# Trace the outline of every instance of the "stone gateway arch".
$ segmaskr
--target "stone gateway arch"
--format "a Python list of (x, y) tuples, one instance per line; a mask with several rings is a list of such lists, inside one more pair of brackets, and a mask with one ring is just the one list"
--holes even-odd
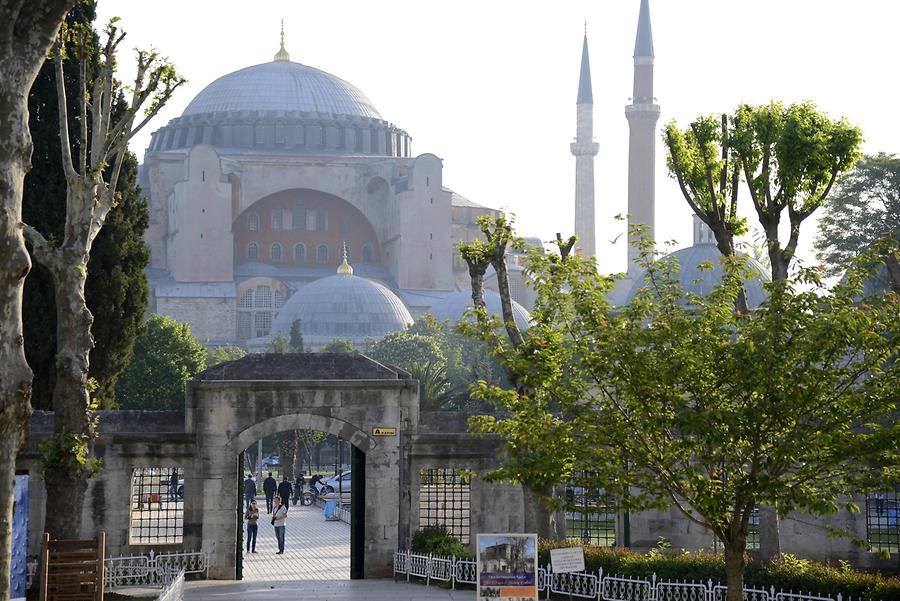
[[(234, 579), (237, 573), (242, 518), (238, 504), (240, 477), (239, 455), (259, 439), (285, 430), (310, 429), (335, 434), (352, 444), (353, 470), (353, 517), (351, 525), (351, 576), (356, 577), (390, 575), (392, 554), (401, 540), (406, 540), (403, 497), (409, 497), (409, 478), (404, 476), (401, 457), (402, 437), (418, 423), (418, 384), (405, 373), (356, 354), (305, 354), (297, 355), (253, 355), (209, 369), (187, 387), (185, 431), (195, 434), (197, 453), (192, 480), (203, 485), (185, 488), (185, 523), (199, 524), (199, 546), (210, 553), (210, 578)], [(374, 428), (396, 428), (395, 436), (372, 436)]]

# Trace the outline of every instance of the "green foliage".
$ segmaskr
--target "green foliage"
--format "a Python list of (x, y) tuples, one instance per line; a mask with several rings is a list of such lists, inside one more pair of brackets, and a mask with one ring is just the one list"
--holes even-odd
[(117, 400), (121, 409), (167, 410), (184, 408), (184, 388), (187, 381), (205, 368), (206, 351), (191, 334), (189, 324), (176, 322), (168, 316), (154, 315), (148, 320), (145, 331), (137, 338), (133, 359), (122, 374), (117, 385)]
[[(743, 104), (731, 115), (698, 118), (685, 130), (679, 130), (675, 122), (668, 124), (664, 138), (668, 149), (667, 163), (671, 175), (677, 179), (684, 197), (693, 210), (712, 230), (723, 255), (734, 255), (734, 236), (747, 232), (746, 220), (737, 213), (738, 190), (741, 180), (745, 183), (764, 234), (772, 266), (773, 279), (785, 281), (797, 247), (802, 222), (824, 203), (834, 185), (858, 160), (862, 136), (860, 130), (843, 119), (835, 120), (820, 112), (809, 102), (786, 106), (774, 101), (766, 105), (755, 106)], [(782, 246), (778, 226), (783, 219), (789, 223), (788, 239)]]
[(222, 363), (239, 359), (246, 355), (246, 351), (241, 347), (233, 345), (226, 345), (218, 347), (206, 349), (205, 367), (209, 368)]
[(299, 353), (304, 352), (304, 343), (302, 335), (302, 325), (300, 319), (297, 319), (292, 322), (289, 337), (289, 341), (292, 352)]
[(351, 353), (356, 352), (352, 341), (348, 339), (335, 339), (327, 343), (320, 349), (320, 352), (343, 353)]
[[(843, 566), (838, 568), (811, 561), (798, 560), (787, 554), (783, 559), (767, 565), (747, 559), (746, 586), (754, 588), (801, 591), (834, 596), (839, 592), (846, 598), (875, 601), (900, 598), (900, 578), (854, 571)], [(725, 564), (723, 556), (704, 552), (674, 552), (642, 554), (627, 549), (586, 546), (584, 550), (586, 572), (595, 572), (601, 568), (605, 574), (649, 578), (654, 574), (661, 580), (682, 580), (721, 583), (725, 583)], [(540, 540), (539, 545), (539, 565), (550, 564), (550, 549), (572, 546), (568, 541)]]
[[(628, 305), (614, 312), (606, 299), (615, 279), (598, 275), (591, 264), (577, 257), (531, 256), (529, 260), (538, 297), (523, 345), (515, 349), (500, 338), (493, 347), (516, 376), (516, 391), (480, 383), (475, 394), (504, 406), (510, 417), (480, 416), (469, 420), (477, 432), (501, 434), (509, 452), (504, 466), (489, 476), (534, 485), (563, 480), (590, 488), (602, 488), (619, 497), (622, 507), (637, 509), (676, 507), (690, 520), (709, 529), (736, 558), (744, 553), (749, 515), (759, 505), (776, 506), (781, 512), (834, 513), (843, 507), (843, 497), (897, 480), (900, 427), (893, 418), (900, 409), (900, 367), (894, 359), (900, 352), (900, 295), (887, 293), (859, 300), (864, 279), (871, 273), (875, 260), (859, 261), (843, 282), (828, 290), (815, 272), (803, 271), (798, 279), (768, 284), (769, 300), (751, 314), (734, 310), (747, 270), (737, 257), (722, 258), (723, 281), (704, 297), (682, 290), (676, 261), (656, 260), (646, 251), (641, 260), (648, 280)], [(499, 338), (489, 323), (481, 328), (481, 336)], [(593, 475), (583, 479), (580, 469)]]
[(819, 233), (815, 243), (818, 258), (826, 264), (828, 275), (840, 275), (855, 257), (871, 246), (874, 241), (880, 238), (900, 235), (900, 157), (883, 153), (872, 156), (867, 156), (838, 184), (826, 203), (819, 221)]
[(102, 468), (101, 459), (90, 457), (89, 448), (89, 443), (92, 437), (87, 435), (80, 435), (68, 432), (54, 434), (50, 439), (38, 443), (38, 448), (41, 453), (42, 468), (46, 472), (55, 472), (63, 474), (82, 473), (86, 478), (91, 478), (99, 474)]
[(420, 406), (422, 410), (451, 410), (456, 408), (457, 401), (466, 391), (455, 386), (448, 378), (446, 363), (430, 362), (426, 363), (414, 362), (407, 368), (413, 378), (419, 382)]
[(365, 354), (378, 361), (391, 364), (409, 370), (416, 364), (434, 364), (440, 366), (446, 364), (446, 359), (439, 345), (439, 332), (432, 332), (428, 334), (421, 334), (407, 330), (399, 332), (390, 332), (381, 339), (369, 345)]
[(290, 341), (281, 332), (277, 332), (272, 338), (266, 347), (265, 352), (279, 354), (285, 354), (293, 352), (293, 351)]
[[(87, 305), (94, 317), (92, 328), (95, 345), (90, 354), (90, 375), (98, 382), (93, 398), (106, 408), (113, 406), (116, 379), (130, 360), (135, 339), (140, 330), (147, 304), (148, 289), (144, 269), (149, 261), (149, 251), (142, 240), (149, 218), (147, 207), (137, 183), (137, 159), (129, 152), (125, 157), (117, 184), (120, 199), (92, 245), (85, 291)], [(23, 220), (42, 232), (53, 244), (62, 239), (66, 207), (66, 184), (62, 167), (55, 72), (52, 60), (43, 66), (29, 94), (29, 125), (34, 145), (31, 169), (25, 179), (23, 197)], [(49, 409), (53, 389), (56, 348), (56, 312), (54, 287), (49, 272), (35, 262), (25, 284), (23, 311), (26, 356), (34, 374), (33, 404), (36, 409)], [(95, 14), (93, 2), (81, 2), (66, 16), (69, 26), (89, 29)], [(99, 43), (95, 34), (79, 36), (82, 41), (79, 51), (87, 54), (89, 77), (96, 67)], [(65, 61), (64, 71), (68, 96), (75, 99), (78, 86), (78, 63), (74, 59)], [(70, 130), (78, 131), (77, 111), (70, 111)], [(124, 108), (120, 98), (115, 112), (120, 115)]]
[(455, 557), (470, 560), (476, 556), (467, 547), (451, 534), (445, 525), (431, 525), (417, 530), (413, 536), (410, 550), (417, 554), (430, 554), (443, 557)]

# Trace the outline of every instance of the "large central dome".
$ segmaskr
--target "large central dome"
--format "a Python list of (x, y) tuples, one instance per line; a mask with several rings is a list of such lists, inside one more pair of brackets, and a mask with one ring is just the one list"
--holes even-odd
[(212, 82), (193, 99), (183, 113), (183, 117), (195, 115), (246, 111), (301, 112), (363, 117), (381, 120), (381, 116), (372, 103), (361, 91), (351, 84), (326, 72), (298, 63), (285, 60), (276, 60), (271, 62), (248, 67), (223, 76)]

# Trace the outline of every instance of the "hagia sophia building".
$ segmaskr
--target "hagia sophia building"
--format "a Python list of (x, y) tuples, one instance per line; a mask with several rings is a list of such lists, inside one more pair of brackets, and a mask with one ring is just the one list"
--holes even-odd
[[(196, 96), (180, 116), (152, 134), (139, 175), (150, 209), (150, 224), (145, 237), (151, 250), (149, 310), (190, 324), (194, 336), (206, 345), (236, 344), (251, 350), (263, 350), (277, 333), (287, 336), (292, 323), (299, 318), (305, 343), (313, 350), (334, 339), (350, 339), (363, 350), (366, 342), (403, 329), (427, 312), (440, 319), (456, 319), (471, 305), (468, 270), (455, 247), (480, 235), (476, 220), (483, 214), (498, 216), (500, 211), (474, 203), (445, 185), (441, 158), (431, 153), (413, 155), (410, 134), (384, 118), (361, 90), (336, 76), (291, 60), (283, 41), (273, 61), (248, 67), (217, 78)], [(635, 49), (635, 85), (631, 104), (625, 109), (631, 132), (629, 143), (629, 213), (633, 220), (653, 226), (656, 125), (660, 110), (653, 97), (653, 51), (648, 0), (641, 0)], [(583, 254), (594, 255), (594, 194), (593, 161), (597, 151), (592, 128), (593, 107), (587, 41), (585, 34), (576, 106), (577, 134), (571, 148), (576, 160), (575, 228)], [(526, 285), (516, 257), (511, 257), (510, 277), (517, 318), (527, 323), (533, 292)], [(624, 300), (638, 275), (630, 271), (619, 292)], [(499, 296), (488, 290), (488, 308), (499, 307)], [(695, 245), (705, 237), (702, 227), (695, 232)], [(487, 277), (486, 287), (496, 289), (496, 278)]]

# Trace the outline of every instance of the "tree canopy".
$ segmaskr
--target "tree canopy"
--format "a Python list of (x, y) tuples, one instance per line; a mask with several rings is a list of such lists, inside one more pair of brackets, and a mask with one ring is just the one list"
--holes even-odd
[(120, 376), (117, 387), (117, 401), (121, 409), (167, 410), (180, 409), (184, 407), (184, 388), (187, 381), (205, 368), (206, 351), (191, 334), (190, 326), (163, 315), (154, 315), (147, 321), (145, 330), (136, 340), (133, 359)]
[(895, 359), (900, 350), (900, 297), (886, 293), (859, 302), (863, 279), (871, 272), (873, 261), (858, 265), (845, 280), (829, 290), (812, 271), (802, 271), (797, 279), (769, 283), (769, 300), (751, 314), (734, 310), (746, 271), (739, 258), (723, 258), (723, 281), (705, 297), (683, 291), (674, 260), (652, 261), (645, 251), (642, 262), (649, 279), (630, 304), (614, 312), (606, 299), (615, 279), (598, 275), (590, 264), (577, 257), (531, 256), (529, 262), (538, 296), (532, 315), (534, 322), (518, 348), (497, 335), (491, 324), (482, 324), (481, 336), (493, 339), (494, 348), (519, 383), (514, 391), (480, 383), (477, 395), (503, 405), (512, 416), (505, 419), (488, 416), (472, 419), (476, 431), (500, 433), (507, 442), (509, 460), (492, 476), (534, 485), (570, 478), (584, 487), (603, 488), (619, 497), (624, 507), (637, 509), (675, 505), (690, 520), (711, 530), (724, 545), (729, 572), (729, 599), (739, 599), (749, 514), (760, 504), (777, 506), (781, 513), (795, 510), (823, 515), (853, 504), (844, 499), (866, 486), (895, 480), (900, 429), (894, 418), (899, 405), (900, 373)]
[[(871, 247), (876, 240), (900, 236), (900, 159), (895, 155), (880, 153), (864, 157), (856, 166), (836, 187), (826, 203), (819, 221), (819, 231), (815, 243), (818, 258), (824, 263), (829, 275), (841, 275), (855, 257)], [(894, 291), (900, 292), (900, 270), (895, 259), (886, 261)]]

